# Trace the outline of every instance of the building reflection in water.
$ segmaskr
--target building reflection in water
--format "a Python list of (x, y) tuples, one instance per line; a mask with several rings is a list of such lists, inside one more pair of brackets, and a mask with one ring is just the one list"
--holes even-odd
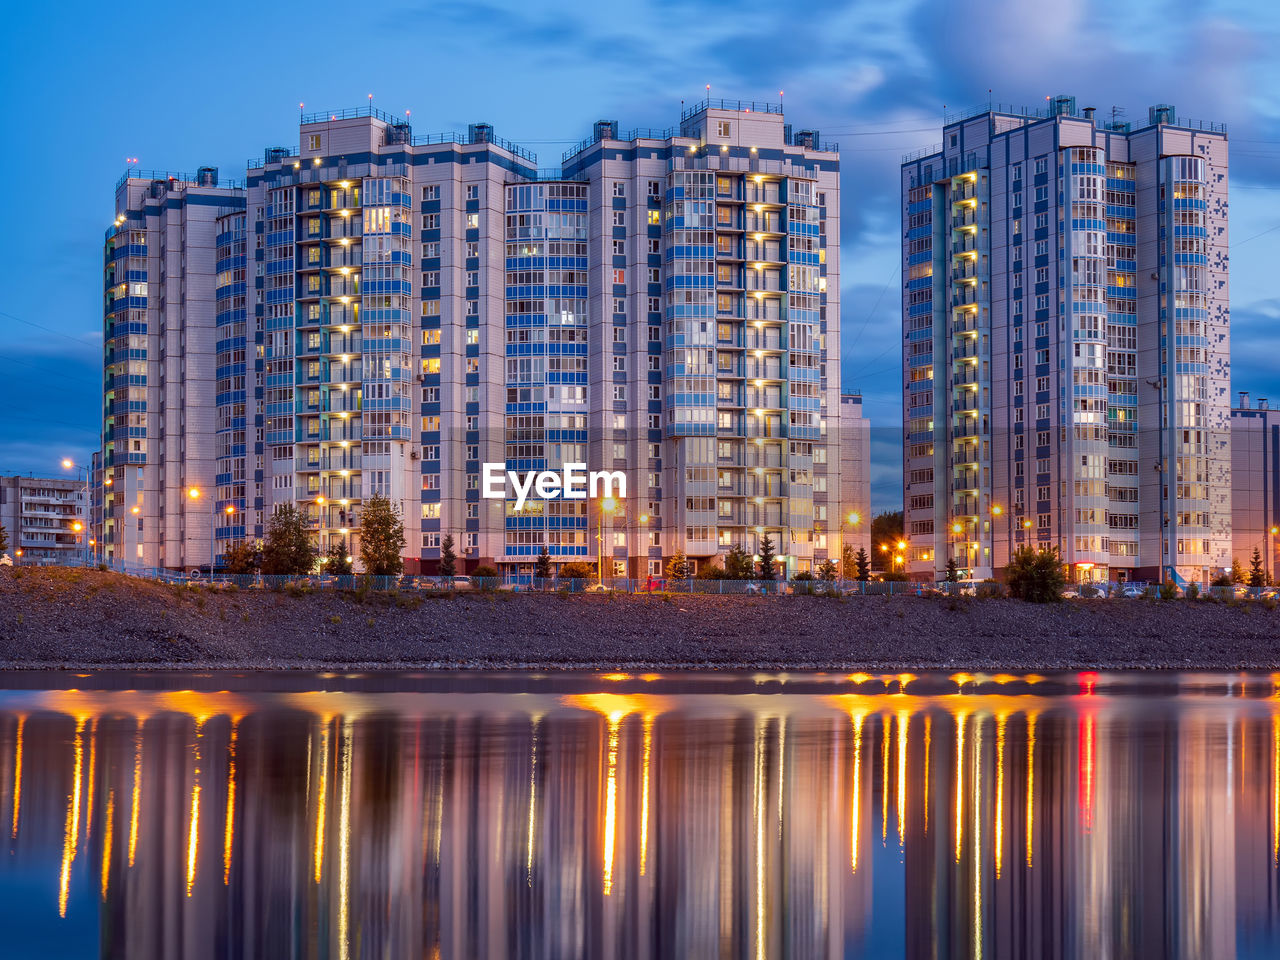
[[(1216, 957), (1266, 955), (1280, 948), (1280, 698), (1270, 677), (1175, 681), (1185, 689), (1154, 694), (1099, 686), (1099, 678), (855, 676), (816, 678), (798, 692), (784, 679), (697, 690), (660, 677), (571, 677), (501, 693), (470, 677), (426, 691), (360, 689), (331, 678), (296, 691), (11, 690), (0, 693), (0, 820), (8, 829), (9, 856), (0, 861), (0, 889), (48, 877), (46, 911), (95, 928), (101, 955), (136, 958), (311, 957), (573, 958), (578, 957)], [(6, 896), (0, 909), (6, 927), (23, 919)]]

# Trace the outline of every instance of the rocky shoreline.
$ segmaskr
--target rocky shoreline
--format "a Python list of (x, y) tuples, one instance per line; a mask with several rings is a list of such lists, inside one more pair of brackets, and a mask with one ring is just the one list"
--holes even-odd
[(1002, 599), (887, 597), (610, 596), (509, 593), (440, 595), (197, 589), (164, 585), (91, 570), (0, 568), (0, 669), (182, 669), (287, 670), (454, 669), (605, 670), (864, 670), (1280, 669), (1280, 611), (1274, 602), (1076, 600), (1043, 606)]

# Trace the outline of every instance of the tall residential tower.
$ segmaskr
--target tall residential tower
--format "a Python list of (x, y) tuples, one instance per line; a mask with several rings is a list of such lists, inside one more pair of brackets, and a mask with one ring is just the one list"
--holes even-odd
[(1044, 111), (993, 109), (946, 123), (941, 148), (905, 159), (902, 167), (904, 502), (911, 574), (932, 580), (953, 558), (966, 579), (996, 576), (1021, 544), (1057, 546), (1077, 579), (1204, 579), (1230, 563), (1229, 336), (1227, 244), (1227, 142), (1222, 126), (1179, 118), (1171, 106), (1152, 107), (1145, 125), (1097, 118), (1069, 97), (1056, 97)]
[[(655, 575), (679, 551), (700, 563), (769, 535), (793, 573), (840, 555), (841, 516), (866, 504), (841, 504), (838, 209), (838, 154), (813, 131), (792, 132), (777, 105), (710, 100), (686, 109), (677, 128), (622, 133), (606, 120), (553, 171), (539, 171), (533, 155), (477, 123), (464, 134), (415, 136), (407, 121), (368, 108), (302, 116), (297, 147), (271, 147), (249, 163), (244, 183), (219, 184), (212, 169), (190, 178), (130, 173), (122, 180), (107, 245), (107, 379), (101, 495), (104, 554), (110, 558), (171, 567), (207, 563), (236, 541), (260, 538), (276, 504), (295, 503), (309, 519), (322, 552), (336, 543), (357, 554), (362, 507), (375, 493), (387, 496), (404, 513), (410, 570), (434, 570), (447, 534), (468, 568), (484, 562), (527, 573), (544, 546), (554, 561), (597, 561), (605, 574)], [(484, 464), (519, 472), (559, 470), (571, 462), (627, 474), (627, 497), (620, 501), (485, 497)]]

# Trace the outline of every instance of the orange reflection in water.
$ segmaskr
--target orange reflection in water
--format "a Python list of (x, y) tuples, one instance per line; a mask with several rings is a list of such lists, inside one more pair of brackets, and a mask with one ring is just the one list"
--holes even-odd
[[(581, 943), (605, 943), (616, 957), (830, 955), (854, 957), (903, 937), (910, 957), (959, 948), (971, 956), (1017, 955), (1010, 917), (1115, 956), (1224, 956), (1228, 925), (1260, 956), (1275, 946), (1280, 914), (1268, 885), (1280, 860), (1280, 699), (1199, 682), (1186, 696), (1114, 694), (1104, 678), (1038, 683), (1032, 696), (1024, 677), (888, 676), (725, 684), (567, 677), (509, 694), (492, 690), (378, 693), (333, 677), (320, 689), (255, 695), (105, 691), (14, 696), (0, 712), (0, 816), (11, 828), (10, 864), (47, 870), (50, 912), (82, 920), (99, 909), (114, 941), (103, 952), (149, 960), (174, 954), (160, 932), (171, 915), (193, 925), (226, 924), (228, 935), (305, 959), (364, 955), (466, 957), (593, 955)], [(873, 904), (896, 897), (900, 927), (887, 931)], [(193, 958), (216, 957), (216, 937), (189, 950)], [(895, 829), (899, 850), (867, 842)]]

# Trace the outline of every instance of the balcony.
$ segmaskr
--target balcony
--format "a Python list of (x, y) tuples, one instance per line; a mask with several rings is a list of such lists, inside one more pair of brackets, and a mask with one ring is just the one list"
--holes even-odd
[(775, 181), (767, 181), (759, 184), (753, 181), (748, 181), (745, 186), (744, 195), (745, 202), (749, 204), (761, 204), (777, 206), (781, 206), (782, 202), (780, 198), (780, 184)]

